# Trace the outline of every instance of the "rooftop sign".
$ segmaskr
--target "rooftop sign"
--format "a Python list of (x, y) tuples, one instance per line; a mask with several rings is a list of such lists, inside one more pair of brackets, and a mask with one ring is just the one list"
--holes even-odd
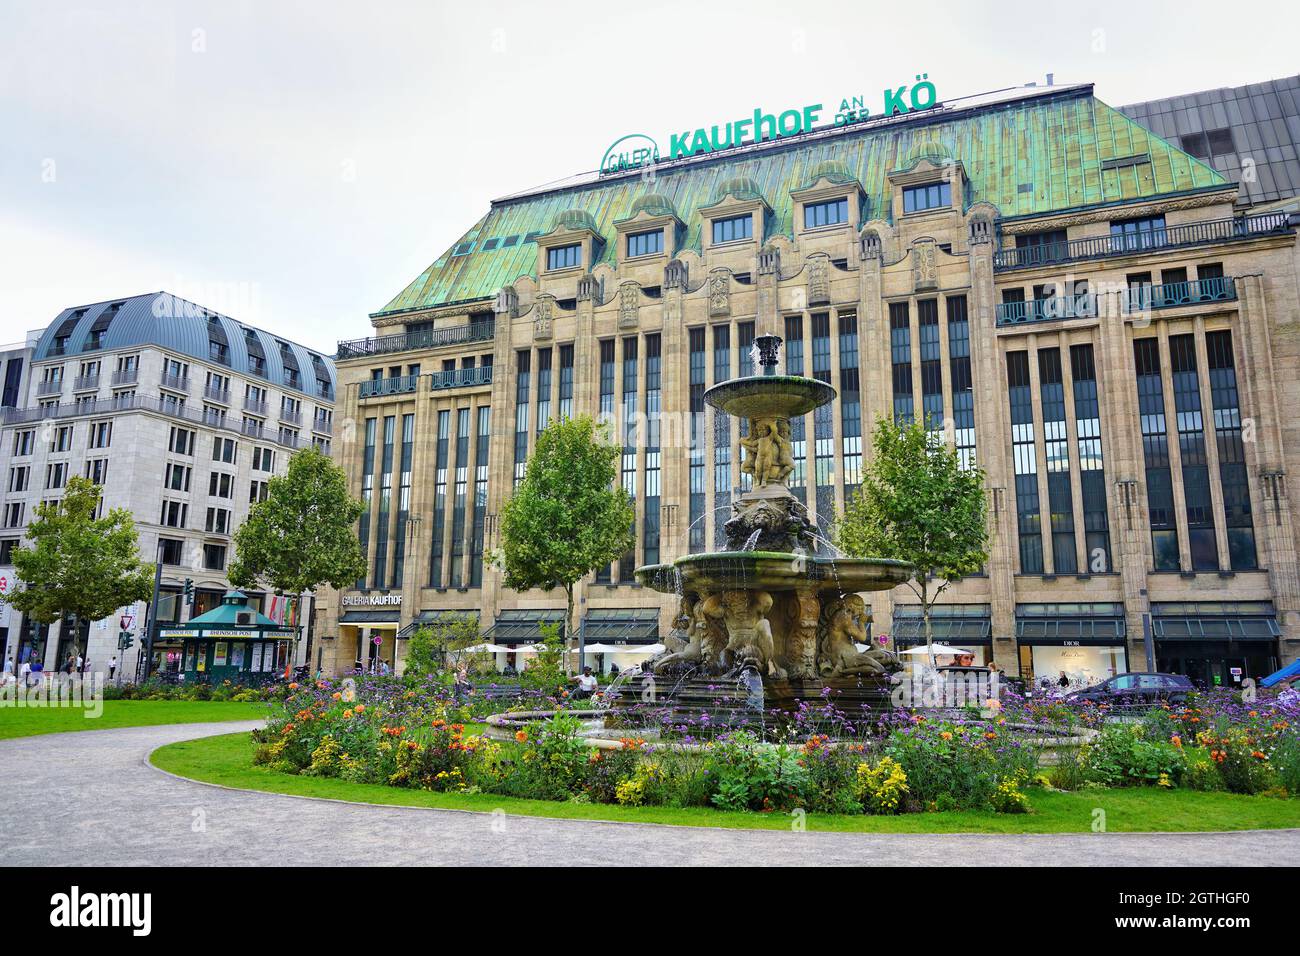
[[(822, 103), (815, 103), (774, 113), (756, 107), (751, 115), (722, 124), (670, 133), (667, 160), (675, 160), (778, 139), (812, 131), (826, 109)], [(604, 152), (598, 173), (606, 175), (653, 166), (662, 159), (658, 143), (646, 134), (629, 134), (618, 139)], [(880, 115), (885, 117), (930, 109), (939, 103), (935, 86), (924, 73), (916, 75), (914, 84), (883, 90), (883, 107)], [(863, 96), (843, 97), (830, 123), (820, 128), (833, 128), (859, 123), (872, 117)]]

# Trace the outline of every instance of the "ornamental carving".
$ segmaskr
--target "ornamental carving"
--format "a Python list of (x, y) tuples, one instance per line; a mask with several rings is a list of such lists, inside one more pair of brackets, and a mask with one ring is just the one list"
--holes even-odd
[(554, 300), (551, 296), (539, 296), (534, 304), (533, 336), (535, 340), (549, 340), (552, 335)]
[[(1012, 235), (1109, 221), (1115, 217), (1113, 207), (1101, 210), (1067, 216), (1043, 218), (1021, 223), (1001, 223), (1003, 233)], [(1209, 194), (1128, 206), (1124, 210), (1123, 216), (1137, 218), (1156, 215), (1164, 212), (1187, 210), (1222, 204), (1227, 201), (1221, 190)]]
[(730, 315), (730, 273), (724, 269), (710, 274), (708, 282), (709, 315), (713, 317)]
[(812, 305), (829, 303), (830, 299), (829, 257), (823, 254), (810, 257), (807, 264), (808, 271), (807, 288), (808, 303)]
[(934, 289), (938, 287), (937, 244), (932, 240), (917, 240), (912, 249), (912, 276), (915, 291)]
[(639, 285), (634, 282), (626, 282), (619, 287), (619, 328), (624, 329), (637, 328), (641, 294)]

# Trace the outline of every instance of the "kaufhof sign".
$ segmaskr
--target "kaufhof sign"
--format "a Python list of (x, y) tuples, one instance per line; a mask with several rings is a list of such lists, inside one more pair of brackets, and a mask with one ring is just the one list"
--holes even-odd
[[(842, 98), (829, 124), (818, 125), (827, 108), (819, 102), (774, 113), (756, 107), (750, 115), (722, 124), (670, 133), (666, 157), (662, 155), (657, 141), (646, 134), (630, 134), (619, 138), (605, 151), (598, 169), (604, 175), (649, 167), (663, 159), (674, 160), (787, 137), (821, 128), (846, 126), (873, 118), (863, 95)], [(882, 90), (883, 106), (879, 115), (887, 117), (930, 109), (939, 104), (935, 86), (923, 72), (916, 75), (915, 83)]]
[(398, 594), (362, 594), (344, 595), (342, 599), (342, 605), (346, 607), (351, 606), (400, 606), (402, 595)]

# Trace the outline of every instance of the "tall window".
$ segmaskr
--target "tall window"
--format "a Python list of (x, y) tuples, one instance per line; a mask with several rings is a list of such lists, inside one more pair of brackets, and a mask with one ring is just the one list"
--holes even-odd
[(1085, 558), (1090, 572), (1101, 573), (1111, 571), (1107, 497), (1100, 426), (1098, 393), (1092, 344), (1072, 345), (1070, 350), (1084, 526), (1085, 534)]
[[(614, 428), (616, 422), (615, 403), (616, 368), (616, 341), (612, 339), (600, 340), (599, 405), (599, 419)], [(610, 583), (612, 579), (612, 565), (607, 565), (597, 571), (595, 579), (597, 583)]]
[(1112, 249), (1119, 251), (1133, 251), (1166, 245), (1165, 219), (1162, 215), (1111, 222), (1110, 227)]
[(691, 443), (689, 465), (689, 517), (688, 548), (691, 553), (701, 553), (705, 546), (706, 523), (704, 519), (707, 493), (707, 470), (705, 462), (705, 435), (703, 427), (705, 408), (703, 397), (706, 386), (706, 327), (697, 327), (689, 329), (689, 390)]
[(948, 207), (952, 205), (950, 183), (943, 182), (904, 188), (903, 193), (905, 214), (936, 208)]
[[(371, 507), (373, 496), (377, 419), (367, 418), (365, 424), (362, 482), (362, 501), (364, 508), (359, 521), (358, 537), (363, 556), (368, 557), (369, 537), (371, 518)], [(357, 582), (357, 588), (363, 588), (365, 584), (364, 579)]]
[(1038, 351), (1040, 391), (1042, 411), (1054, 573), (1076, 573), (1078, 569), (1075, 536), (1064, 384), (1060, 352), (1058, 348), (1045, 348)]
[(450, 577), (450, 587), (459, 588), (463, 585), (464, 571), (466, 509), (467, 505), (471, 414), (470, 407), (457, 410), (457, 423), (455, 463), (455, 481), (452, 530), (452, 563)]
[(973, 385), (970, 354), (969, 324), (967, 310), (967, 300), (965, 296), (951, 296), (946, 299), (950, 361), (949, 366), (950, 385), (952, 397), (955, 448), (961, 468), (967, 470), (973, 467), (975, 462), (975, 420), (973, 404)]
[(627, 235), (627, 257), (631, 258), (662, 253), (664, 248), (664, 232), (661, 228), (656, 230), (636, 233)]
[(909, 306), (908, 302), (892, 302), (889, 307), (894, 419), (898, 425), (911, 424), (914, 420), (914, 405), (912, 375), (911, 336)]
[(389, 534), (389, 519), (391, 508), (392, 471), (396, 420), (394, 416), (385, 416), (383, 420), (383, 442), (381, 461), (379, 491), (378, 524), (376, 535), (376, 553), (372, 587), (383, 588), (387, 579), (387, 557)]
[[(714, 515), (718, 517), (730, 502), (731, 488), (731, 444), (729, 415), (719, 409), (713, 409), (714, 472)], [(725, 325), (713, 326), (713, 380), (715, 385), (731, 378), (730, 365), (730, 327)], [(720, 548), (724, 544), (721, 522), (714, 521), (714, 548)]]
[(560, 362), (558, 415), (562, 419), (571, 419), (573, 412), (574, 344), (560, 345), (559, 354)]
[(552, 365), (552, 349), (539, 349), (537, 355), (537, 430), (539, 434), (549, 424), (551, 409)]
[(1007, 368), (1019, 544), (1020, 572), (1028, 574), (1041, 574), (1043, 570), (1043, 550), (1031, 386), (1028, 354), (1025, 350), (1007, 353)]
[(844, 493), (846, 502), (855, 494), (860, 482), (862, 454), (862, 436), (857, 317), (855, 313), (839, 314), (840, 382), (840, 400), (842, 431), (842, 451), (844, 482)]
[(414, 414), (402, 415), (402, 424), (396, 538), (394, 545), (394, 560), (392, 586), (396, 588), (402, 587), (406, 549), (407, 529), (410, 511), (411, 489), (411, 477), (414, 431)]
[[(794, 495), (806, 504), (806, 462), (807, 456), (806, 415), (791, 417), (791, 450), (794, 468), (788, 480), (788, 486)], [(802, 315), (786, 316), (785, 323), (786, 340), (785, 345), (786, 373), (798, 377), (804, 375), (804, 340)]]
[(1134, 340), (1136, 383), (1144, 451), (1149, 518), (1151, 527), (1154, 571), (1178, 571), (1180, 565), (1163, 389), (1158, 338), (1145, 338)]
[(519, 350), (517, 354), (515, 451), (514, 487), (518, 487), (526, 472), (529, 430), (530, 353), (528, 350)]
[(444, 535), (446, 510), (450, 421), (450, 409), (438, 411), (435, 468), (435, 481), (429, 583), (430, 587), (439, 588), (443, 586)]
[(1231, 330), (1206, 333), (1206, 344), (1213, 409), (1230, 564), (1232, 570), (1253, 570), (1257, 568), (1257, 554), (1243, 442)]
[(825, 202), (804, 204), (804, 228), (808, 229), (837, 224), (847, 223), (848, 219), (848, 199), (840, 199)]
[[(820, 407), (813, 412), (814, 428), (814, 469), (816, 510), (819, 520), (830, 521), (834, 513), (834, 439), (833, 402)], [(813, 377), (829, 384), (831, 379), (830, 319), (828, 313), (816, 313), (811, 316), (812, 365)]]
[(1194, 338), (1192, 334), (1170, 336), (1169, 345), (1173, 389), (1174, 395), (1189, 540), (1193, 569), (1197, 571), (1218, 570), (1217, 545), (1215, 531)]
[(475, 476), (474, 505), (470, 557), (470, 585), (478, 588), (482, 583), (482, 564), (488, 491), (488, 468), (490, 444), (490, 406), (479, 406), (477, 410), (477, 433), (475, 451)]
[(944, 407), (942, 387), (942, 369), (937, 300), (930, 299), (917, 302), (923, 420), (927, 431), (933, 435), (943, 432), (944, 420)]
[(576, 267), (581, 264), (581, 243), (576, 243), (568, 245), (547, 249), (547, 270), (555, 270)]
[(753, 215), (747, 215), (712, 220), (712, 243), (717, 244), (753, 238)]
[(646, 427), (646, 450), (643, 531), (644, 564), (659, 564), (660, 552), (661, 451), (660, 446), (661, 385), (661, 338), (659, 334), (647, 334), (645, 340), (645, 372), (646, 384), (645, 405)]
[[(638, 359), (638, 340), (636, 336), (622, 338), (623, 374), (622, 409), (623, 447), (621, 466), (622, 486), (634, 500), (637, 492), (637, 447), (638, 439), (636, 398), (638, 389), (637, 363)], [(630, 583), (635, 580), (634, 576), (636, 547), (634, 542), (632, 548), (619, 562), (619, 578), (621, 583)], [(632, 530), (635, 539), (635, 519)]]

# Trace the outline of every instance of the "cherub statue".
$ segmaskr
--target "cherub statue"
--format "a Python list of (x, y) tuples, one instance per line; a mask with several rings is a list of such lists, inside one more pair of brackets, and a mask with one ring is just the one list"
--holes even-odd
[(782, 472), (782, 458), (788, 445), (788, 438), (783, 441), (779, 419), (774, 418), (754, 418), (749, 420), (749, 435), (739, 440), (747, 454), (741, 466), (742, 472), (752, 475), (756, 487), (780, 481), (788, 472)]
[[(693, 595), (684, 595), (680, 604), (670, 641), (674, 641), (667, 652), (656, 659), (651, 666), (657, 673), (672, 665), (681, 663), (698, 664), (703, 662), (716, 663), (724, 650), (726, 641), (720, 625), (704, 613), (703, 603)], [(682, 628), (685, 628), (685, 640), (681, 638)]]
[(726, 629), (727, 639), (721, 662), (729, 675), (737, 675), (748, 669), (754, 669), (760, 674), (785, 679), (788, 673), (776, 663), (774, 641), (770, 625), (766, 617), (773, 605), (773, 597), (766, 591), (730, 590), (711, 595), (702, 602), (703, 614), (715, 620), (721, 620)]
[(896, 656), (884, 649), (858, 650), (856, 644), (867, 642), (867, 614), (864, 600), (857, 594), (851, 594), (828, 602), (821, 616), (821, 646), (818, 658), (819, 671), (824, 676), (833, 677), (852, 674), (883, 674), (898, 663)]

